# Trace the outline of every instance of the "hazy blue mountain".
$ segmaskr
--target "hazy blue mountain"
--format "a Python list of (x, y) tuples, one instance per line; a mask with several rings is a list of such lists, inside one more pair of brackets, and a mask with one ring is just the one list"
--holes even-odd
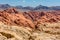
[(18, 6), (12, 6), (8, 4), (0, 4), (0, 9), (8, 9), (6, 8), (14, 7), (18, 9), (29, 10), (60, 10), (60, 6), (54, 6), (50, 7), (41, 5), (39, 5), (35, 7), (29, 7), (31, 6), (24, 7), (20, 5)]
[(23, 7), (23, 9), (33, 10), (35, 8), (28, 6), (27, 7)]
[(36, 7), (35, 6), (35, 10), (47, 9), (51, 9), (49, 7), (41, 5), (40, 5)]
[(23, 9), (23, 6), (19, 6), (21, 5), (15, 7), (18, 9)]
[(49, 8), (55, 10), (60, 10), (60, 6), (54, 6), (52, 7)]
[(5, 9), (11, 7), (9, 4), (0, 4), (0, 9)]

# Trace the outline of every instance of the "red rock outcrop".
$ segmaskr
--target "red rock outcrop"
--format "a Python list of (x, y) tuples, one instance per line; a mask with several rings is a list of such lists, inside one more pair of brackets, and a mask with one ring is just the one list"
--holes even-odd
[(51, 22), (49, 23), (53, 22), (57, 22), (60, 21), (60, 17), (59, 19), (60, 15), (59, 16), (60, 13), (56, 12), (58, 11), (54, 12), (55, 11), (48, 12), (44, 11), (44, 12), (32, 11), (28, 11), (30, 12), (25, 12), (24, 15), (26, 18), (31, 20), (35, 22), (33, 23), (38, 22), (42, 23), (45, 22)]
[(27, 27), (28, 26), (32, 28), (34, 28), (37, 24), (46, 22), (53, 23), (51, 22), (56, 22), (60, 21), (60, 12), (56, 11), (46, 12), (45, 10), (44, 12), (34, 11), (23, 12), (19, 12), (14, 8), (9, 8), (11, 9), (7, 9), (3, 11), (0, 11), (0, 21), (1, 21), (6, 24), (15, 25), (26, 26)]
[(17, 12), (16, 9), (6, 9), (8, 10), (0, 11), (0, 21), (1, 21), (6, 24), (15, 25), (26, 26), (27, 27), (28, 26), (32, 28), (34, 27), (34, 25), (32, 21), (28, 19), (27, 19), (23, 16), (22, 12)]

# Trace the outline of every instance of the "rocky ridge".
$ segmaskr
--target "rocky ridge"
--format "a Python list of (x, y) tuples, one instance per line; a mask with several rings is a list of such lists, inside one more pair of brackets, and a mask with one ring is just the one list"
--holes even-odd
[(11, 9), (7, 9), (3, 11), (0, 11), (0, 21), (1, 21), (7, 24), (16, 25), (21, 25), (33, 27), (36, 25), (38, 24), (36, 23), (42, 23), (47, 22), (51, 23), (55, 22), (59, 22), (60, 20), (60, 14), (56, 11), (55, 13), (54, 11), (48, 12), (45, 11), (45, 12), (34, 11), (22, 12), (17, 11), (15, 8), (9, 8)]
[(16, 11), (18, 10), (14, 8), (10, 8), (2, 11), (0, 11), (0, 39), (3, 40), (60, 40), (60, 30), (59, 32), (60, 28), (60, 12), (58, 11), (50, 11), (52, 12), (48, 11), (41, 11), (43, 12), (39, 11), (32, 11), (24, 12)]

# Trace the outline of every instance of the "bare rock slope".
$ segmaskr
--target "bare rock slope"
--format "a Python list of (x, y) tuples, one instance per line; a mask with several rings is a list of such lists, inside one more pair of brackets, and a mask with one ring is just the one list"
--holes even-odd
[(11, 8), (9, 9), (5, 9), (7, 10), (0, 11), (0, 40), (60, 40), (60, 30), (59, 32), (60, 28), (60, 12), (58, 11), (54, 11), (48, 12), (44, 11), (44, 12), (35, 11), (21, 12), (17, 11), (15, 8)]

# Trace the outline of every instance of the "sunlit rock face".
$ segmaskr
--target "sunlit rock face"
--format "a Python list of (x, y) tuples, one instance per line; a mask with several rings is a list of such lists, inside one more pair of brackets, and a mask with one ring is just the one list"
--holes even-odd
[(32, 11), (24, 12), (16, 11), (18, 10), (14, 8), (10, 8), (2, 11), (0, 11), (0, 21), (4, 22), (6, 24), (17, 25), (24, 26), (28, 26), (32, 28), (36, 26), (34, 25), (37, 25), (37, 23), (43, 23), (47, 22), (51, 23), (60, 21), (60, 14), (59, 16), (60, 13), (57, 11), (50, 11), (52, 12), (42, 11), (43, 12), (39, 11), (41, 12), (37, 11)]
[(21, 26), (17, 26), (5, 25), (5, 24), (0, 22), (0, 39), (3, 40), (60, 40), (60, 30), (59, 32), (60, 28), (60, 23), (55, 23), (54, 25), (49, 23), (47, 24), (46, 22), (45, 26), (46, 25), (45, 27), (44, 24), (40, 24), (38, 27), (39, 28), (34, 29), (27, 27)]
[(29, 12), (25, 12), (22, 14), (26, 17), (25, 18), (32, 20), (36, 26), (38, 23), (45, 23), (46, 22), (50, 23), (59, 22), (60, 20), (60, 13), (57, 11), (27, 11)]
[(0, 40), (60, 40), (60, 30), (59, 32), (60, 28), (60, 12), (58, 11), (29, 11), (25, 12), (17, 11), (18, 10), (14, 8), (10, 8), (2, 11), (0, 11)]
[(1, 12), (0, 13), (0, 21), (4, 22), (5, 24), (18, 25), (23, 26), (27, 26), (25, 27), (30, 26), (32, 29), (34, 26), (34, 25), (32, 21), (28, 19), (27, 19), (23, 16), (23, 12), (19, 12), (15, 10), (17, 9), (12, 8), (10, 9), (5, 10)]

